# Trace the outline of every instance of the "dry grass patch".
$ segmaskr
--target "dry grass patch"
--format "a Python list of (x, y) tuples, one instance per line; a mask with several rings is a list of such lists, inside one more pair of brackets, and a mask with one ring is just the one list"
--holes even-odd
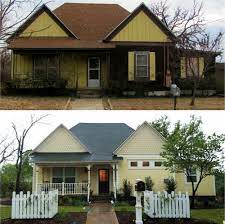
[[(171, 98), (111, 98), (110, 101), (112, 105), (114, 110), (173, 110), (173, 99)], [(191, 99), (189, 98), (179, 98), (177, 104), (177, 109), (180, 110), (224, 110), (225, 108), (225, 99), (222, 97), (209, 97), (205, 98), (196, 98), (196, 104), (193, 108), (190, 104)]]
[(2, 96), (0, 99), (0, 110), (61, 110), (65, 109), (65, 107), (69, 98), (67, 97), (50, 97), (22, 96)]

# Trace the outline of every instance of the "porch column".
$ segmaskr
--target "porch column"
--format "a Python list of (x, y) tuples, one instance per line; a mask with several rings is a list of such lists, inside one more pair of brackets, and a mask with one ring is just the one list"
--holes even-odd
[(33, 179), (32, 188), (32, 192), (37, 192), (38, 188), (38, 174), (39, 170), (38, 172), (38, 166), (35, 164), (34, 163), (33, 170)]
[(118, 164), (116, 164), (116, 189), (118, 192), (119, 188), (119, 175)]
[(91, 165), (89, 165), (87, 166), (88, 172), (88, 191), (87, 200), (89, 203), (90, 199), (90, 190), (91, 176)]
[(113, 171), (113, 187), (114, 197), (116, 200), (116, 165), (114, 164), (112, 165)]

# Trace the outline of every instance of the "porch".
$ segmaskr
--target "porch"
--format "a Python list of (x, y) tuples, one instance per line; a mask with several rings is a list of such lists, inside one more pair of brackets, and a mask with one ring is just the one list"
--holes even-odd
[(59, 191), (59, 195), (86, 195), (89, 202), (90, 200), (90, 196), (110, 195), (112, 192), (116, 200), (116, 193), (118, 189), (118, 164), (90, 164), (86, 166), (82, 165), (62, 165), (58, 164), (53, 166), (45, 164), (39, 165), (35, 164), (33, 171), (33, 191), (39, 192), (43, 191), (46, 192), (57, 189)]

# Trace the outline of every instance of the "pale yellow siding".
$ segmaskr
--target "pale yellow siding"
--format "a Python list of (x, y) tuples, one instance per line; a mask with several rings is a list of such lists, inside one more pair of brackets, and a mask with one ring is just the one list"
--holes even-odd
[(33, 68), (33, 60), (32, 55), (27, 54), (13, 53), (13, 62), (12, 60), (13, 66), (13, 73), (12, 75), (14, 79), (18, 79), (22, 80), (32, 78)]
[(76, 139), (72, 136), (72, 135), (67, 129), (62, 126), (60, 126), (43, 141), (36, 149), (37, 152), (42, 152), (49, 153), (56, 152), (60, 153), (69, 152), (87, 152), (86, 148)]
[(82, 56), (78, 56), (77, 59), (77, 63), (78, 67), (77, 68), (78, 80), (78, 84), (79, 88), (83, 88), (87, 87), (87, 81), (88, 71), (88, 67), (87, 63), (88, 61), (88, 57), (84, 55)]
[(181, 57), (180, 61), (181, 59), (180, 63), (181, 73), (181, 78), (186, 78), (186, 61), (185, 57)]
[(199, 60), (199, 73), (200, 77), (204, 77), (204, 65), (205, 67), (204, 57), (200, 57)]
[[(215, 188), (215, 181), (214, 176), (210, 176), (205, 179), (204, 178), (202, 182), (199, 186), (199, 188), (196, 195), (199, 196), (214, 196), (216, 195)], [(192, 194), (192, 190), (191, 183), (186, 183), (186, 178), (184, 173), (179, 173), (175, 175), (175, 177), (177, 184), (177, 191), (183, 191), (181, 192), (188, 191), (190, 196)]]
[(128, 52), (128, 79), (129, 81), (133, 81), (134, 79), (134, 75), (135, 77), (134, 72), (135, 74), (134, 68), (135, 60), (135, 56), (134, 52)]
[(21, 37), (52, 37), (68, 37), (67, 33), (45, 12), (44, 12), (36, 18), (22, 33), (20, 36)]
[(118, 151), (117, 155), (129, 155), (134, 154), (132, 155), (155, 154), (160, 154), (161, 151), (162, 153), (162, 147), (164, 143), (164, 142), (161, 137), (157, 134), (158, 133), (146, 124), (143, 124), (132, 136), (132, 137), (125, 142)]
[(142, 10), (138, 15), (136, 15), (111, 41), (123, 41), (150, 42), (169, 42), (169, 40), (167, 36)]
[(161, 191), (165, 189), (164, 180), (170, 176), (172, 176), (167, 170), (163, 169), (129, 169), (128, 166), (128, 161), (130, 161), (126, 158), (124, 158), (122, 162), (121, 160), (119, 163), (119, 188), (122, 188), (123, 186), (123, 182), (126, 178), (132, 185), (134, 191), (134, 187), (136, 179), (140, 179), (144, 181), (146, 176), (147, 178), (149, 175), (152, 179), (155, 185), (154, 184), (153, 190), (157, 191)]
[(156, 79), (156, 59), (155, 52), (150, 52), (150, 58), (149, 56), (150, 63), (149, 61), (150, 65), (150, 79), (151, 81), (155, 81)]

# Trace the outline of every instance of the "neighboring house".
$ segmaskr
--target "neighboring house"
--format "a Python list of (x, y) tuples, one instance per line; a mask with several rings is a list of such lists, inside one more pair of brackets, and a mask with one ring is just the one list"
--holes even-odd
[(225, 81), (224, 83), (225, 77), (225, 64), (223, 63), (216, 63), (216, 86), (217, 92), (222, 93), (224, 93), (225, 87)]
[[(147, 91), (166, 90), (170, 87), (172, 80), (176, 80), (180, 85), (181, 89), (190, 88), (190, 79), (185, 58), (177, 58), (179, 66), (174, 69), (176, 74), (172, 74), (171, 69), (171, 49), (174, 45), (175, 36), (161, 21), (158, 17), (153, 14), (143, 3), (131, 13), (117, 4), (91, 4), (67, 3), (52, 11), (45, 4), (21, 26), (8, 40), (8, 48), (12, 50), (12, 86), (19, 88), (35, 88), (52, 87), (63, 88), (82, 91), (98, 91), (108, 93), (131, 91), (136, 91), (141, 88)], [(205, 75), (206, 84), (204, 88), (211, 89), (215, 89), (215, 74), (213, 72)], [(204, 68), (204, 55), (194, 59), (196, 62), (196, 68), (201, 75)]]
[[(134, 191), (135, 180), (140, 178), (145, 181), (145, 177), (151, 176), (154, 183), (154, 191), (161, 191), (165, 189), (164, 181), (170, 177), (174, 177), (177, 183), (177, 190), (184, 192), (188, 191), (191, 195), (191, 184), (184, 173), (169, 173), (162, 164), (163, 160), (160, 155), (165, 139), (150, 125), (146, 121), (135, 130), (125, 124), (119, 123), (112, 124), (108, 123), (80, 123), (68, 130), (65, 126), (61, 125), (57, 128), (38, 146), (32, 151), (32, 158), (34, 163), (33, 176), (33, 191), (47, 191), (53, 189), (59, 189), (59, 194), (66, 195), (87, 195), (88, 201), (91, 195), (105, 195), (114, 194), (115, 199), (120, 192), (123, 185), (123, 181), (126, 179), (131, 182)], [(214, 176), (210, 176), (203, 180), (198, 189), (197, 196), (211, 197), (216, 196)], [(198, 172), (193, 171), (193, 178), (198, 179)]]

